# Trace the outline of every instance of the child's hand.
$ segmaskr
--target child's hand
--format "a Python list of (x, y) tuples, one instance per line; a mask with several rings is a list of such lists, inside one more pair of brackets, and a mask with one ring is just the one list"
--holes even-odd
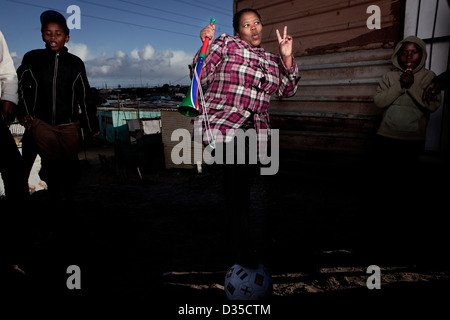
[(404, 71), (400, 77), (400, 79), (401, 87), (404, 88), (409, 89), (412, 85), (414, 82), (414, 76), (412, 71), (409, 67), (405, 72)]
[(422, 99), (426, 102), (430, 102), (431, 100), (435, 99), (438, 94), (439, 94), (441, 90), (443, 90), (441, 83), (433, 81), (425, 88)]
[(19, 123), (27, 129), (30, 129), (34, 118), (30, 115), (25, 115), (24, 117), (18, 118)]
[(4, 116), (3, 117), (8, 127), (14, 119), (15, 118), (15, 114), (14, 110), (16, 105), (12, 102), (6, 100), (2, 100), (1, 102), (0, 100), (0, 116)]

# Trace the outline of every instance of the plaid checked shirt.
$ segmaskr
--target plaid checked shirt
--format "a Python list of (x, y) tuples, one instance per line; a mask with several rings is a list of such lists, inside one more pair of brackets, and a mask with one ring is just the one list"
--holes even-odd
[[(279, 55), (268, 53), (262, 48), (252, 48), (244, 41), (237, 37), (232, 37), (226, 34), (221, 34), (212, 44), (210, 51), (203, 64), (201, 83), (204, 90), (205, 105), (212, 132), (218, 130), (223, 134), (216, 136), (216, 142), (230, 142), (234, 136), (233, 130), (240, 128), (252, 116), (260, 148), (263, 142), (267, 142), (270, 134), (270, 127), (269, 116), (267, 111), (271, 95), (276, 94), (283, 97), (291, 97), (296, 93), (298, 81), (301, 79), (294, 58), (292, 67), (288, 70)], [(203, 113), (197, 119), (205, 122)], [(202, 127), (204, 139), (206, 127), (204, 124)], [(194, 59), (194, 67), (198, 58), (198, 52)]]

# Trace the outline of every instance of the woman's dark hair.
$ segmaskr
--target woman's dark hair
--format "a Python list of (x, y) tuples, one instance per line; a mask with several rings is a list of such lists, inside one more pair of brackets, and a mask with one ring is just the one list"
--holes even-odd
[(239, 31), (240, 21), (242, 14), (246, 13), (247, 12), (252, 12), (256, 14), (261, 22), (262, 23), (260, 14), (254, 9), (250, 8), (245, 8), (234, 14), (233, 20), (233, 24), (234, 34), (236, 35)]

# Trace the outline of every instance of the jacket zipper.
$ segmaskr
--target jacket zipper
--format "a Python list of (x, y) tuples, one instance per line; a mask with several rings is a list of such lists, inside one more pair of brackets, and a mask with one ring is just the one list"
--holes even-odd
[(56, 121), (56, 86), (57, 76), (58, 66), (59, 52), (57, 52), (55, 56), (55, 62), (53, 79), (53, 83), (52, 100), (52, 125), (55, 125)]

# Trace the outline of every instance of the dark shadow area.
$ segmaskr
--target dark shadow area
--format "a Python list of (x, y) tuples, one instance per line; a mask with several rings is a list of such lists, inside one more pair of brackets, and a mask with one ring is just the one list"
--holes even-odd
[[(189, 303), (197, 305), (215, 305), (228, 304), (223, 289), (224, 274), (231, 265), (227, 220), (228, 213), (223, 205), (222, 172), (218, 167), (205, 167), (202, 175), (193, 170), (155, 170), (144, 174), (142, 179), (130, 170), (126, 180), (116, 175), (114, 167), (103, 164), (98, 155), (103, 149), (89, 149), (82, 168), (84, 177), (74, 200), (49, 203), (45, 191), (34, 192), (29, 203), (21, 207), (23, 224), (29, 231), (19, 265), (27, 275), (10, 271), (2, 273), (2, 292), (13, 300), (30, 301), (42, 305), (60, 303), (97, 305), (132, 304), (153, 306), (175, 316), (179, 307)], [(427, 155), (417, 167), (417, 193), (411, 193), (394, 203), (386, 203), (385, 188), (391, 182), (377, 180), (369, 160), (343, 161), (334, 159), (318, 161), (282, 161), (278, 174), (261, 182), (266, 198), (264, 203), (270, 213), (270, 242), (267, 254), (268, 266), (273, 276), (274, 294), (270, 302), (273, 315), (289, 314), (295, 315), (314, 308), (318, 316), (330, 311), (327, 306), (337, 306), (336, 312), (342, 315), (362, 307), (378, 312), (390, 306), (397, 312), (426, 306), (434, 311), (442, 307), (441, 300), (448, 299), (450, 242), (445, 222), (448, 205), (446, 182), (450, 181), (448, 163)], [(381, 267), (381, 290), (370, 290), (366, 287), (367, 269), (371, 264)], [(81, 269), (81, 290), (68, 290), (66, 283), (70, 275), (66, 270), (72, 264)]]

